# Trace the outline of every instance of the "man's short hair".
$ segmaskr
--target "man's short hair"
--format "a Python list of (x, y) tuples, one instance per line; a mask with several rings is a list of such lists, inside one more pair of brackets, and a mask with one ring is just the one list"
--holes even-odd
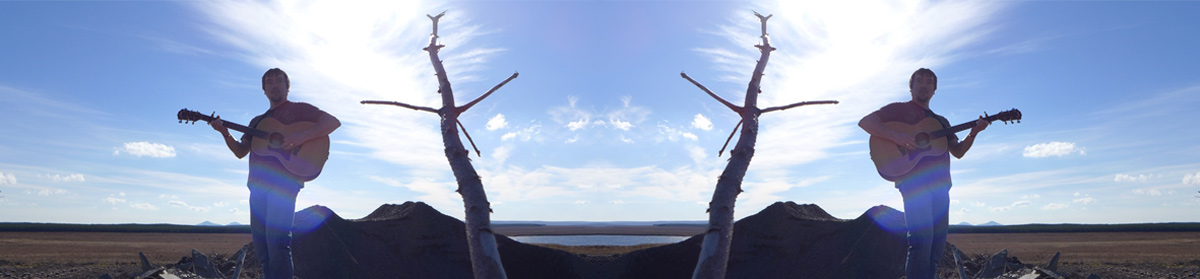
[(268, 77), (276, 75), (282, 75), (285, 80), (286, 88), (290, 89), (290, 79), (286, 73), (282, 70), (278, 68), (273, 68), (266, 71), (262, 77), (261, 81), (263, 89), (265, 89), (265, 83)]
[(913, 72), (913, 73), (910, 77), (910, 81), (909, 86), (911, 90), (912, 88), (913, 82), (915, 78), (918, 74), (924, 74), (933, 77), (934, 83), (934, 89), (936, 89), (938, 80), (936, 75), (932, 70), (925, 68), (921, 68)]

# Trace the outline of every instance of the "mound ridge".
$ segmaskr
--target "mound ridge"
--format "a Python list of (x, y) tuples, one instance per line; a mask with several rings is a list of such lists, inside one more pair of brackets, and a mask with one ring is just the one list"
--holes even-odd
[[(421, 202), (407, 202), (399, 205), (385, 204), (361, 219), (346, 220), (322, 205), (310, 207), (297, 213), (293, 244), (296, 275), (305, 278), (471, 278), (471, 272), (463, 222), (441, 213)], [(898, 278), (903, 274), (905, 239), (903, 231), (903, 213), (884, 206), (873, 207), (854, 220), (837, 219), (816, 205), (777, 202), (757, 213), (736, 221), (727, 278)], [(496, 235), (502, 262), (509, 278), (584, 278), (690, 278), (697, 260), (703, 236), (698, 235), (678, 243), (640, 250), (613, 258), (586, 258), (563, 251), (515, 242), (504, 235)]]
[[(778, 202), (757, 213), (735, 222), (730, 259), (727, 269), (727, 278), (897, 278), (903, 275), (906, 243), (903, 227), (903, 213), (885, 206), (876, 206), (854, 220), (844, 220), (833, 217), (818, 206), (810, 204), (800, 205), (790, 202)], [(606, 278), (648, 279), (653, 278), (690, 278), (698, 257), (703, 236), (698, 235), (678, 243), (632, 252), (616, 260), (609, 269), (602, 270)], [(890, 231), (884, 227), (897, 228), (902, 228), (899, 232)]]

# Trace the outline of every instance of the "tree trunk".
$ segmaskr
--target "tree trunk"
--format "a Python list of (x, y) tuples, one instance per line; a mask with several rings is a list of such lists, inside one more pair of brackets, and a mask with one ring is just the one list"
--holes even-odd
[(731, 157), (717, 183), (712, 200), (709, 205), (709, 221), (702, 245), (697, 265), (691, 278), (698, 279), (721, 279), (725, 278), (733, 232), (735, 200), (742, 190), (741, 185), (753, 156), (759, 124), (758, 117), (761, 113), (757, 106), (757, 96), (761, 91), (759, 85), (772, 49), (766, 36), (765, 27), (766, 18), (759, 15), (764, 27), (761, 45), (756, 46), (762, 51), (747, 88), (743, 107), (734, 110), (740, 113), (743, 125), (740, 138), (730, 153)]
[(476, 279), (502, 279), (507, 278), (503, 268), (490, 222), (490, 206), (480, 178), (470, 161), (468, 152), (463, 145), (457, 130), (457, 119), (462, 110), (454, 105), (453, 92), (442, 62), (438, 57), (438, 51), (442, 46), (437, 44), (437, 21), (442, 15), (430, 17), (434, 23), (434, 31), (429, 45), (426, 49), (439, 81), (439, 92), (442, 96), (442, 108), (437, 112), (441, 117), (441, 130), (447, 159), (458, 184), (458, 191), (464, 200), (466, 233), (473, 272)]

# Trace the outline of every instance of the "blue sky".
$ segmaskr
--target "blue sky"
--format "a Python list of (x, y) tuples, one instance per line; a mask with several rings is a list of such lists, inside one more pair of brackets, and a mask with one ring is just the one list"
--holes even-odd
[(493, 220), (601, 221), (701, 220), (727, 156), (716, 155), (739, 117), (679, 76), (682, 71), (730, 101), (740, 104), (757, 56), (759, 24), (752, 11), (774, 15), (768, 23), (774, 51), (763, 80), (762, 108), (810, 100), (838, 100), (841, 104), (804, 107), (762, 115), (756, 152), (737, 204), (738, 219), (779, 200), (818, 204), (839, 218), (854, 218), (875, 204), (903, 208), (898, 191), (877, 176), (869, 159), (866, 134), (855, 125), (862, 116), (888, 103), (907, 100), (907, 76), (920, 66), (934, 69), (941, 81), (931, 107), (957, 125), (986, 113), (1019, 108), (1025, 119), (1015, 126), (996, 123), (981, 135), (965, 158), (953, 161), (951, 223), (1115, 223), (1200, 221), (1200, 147), (1194, 107), (1200, 106), (1199, 1), (883, 1), (847, 3), (820, 1), (475, 1), (287, 2), (265, 1), (71, 1), (0, 3), (0, 204), (0, 222), (151, 223), (248, 222), (246, 160), (237, 160), (208, 126), (178, 124), (174, 115), (181, 107), (220, 114), (225, 120), (244, 124), (267, 107), (258, 79), (267, 68), (280, 67), (292, 76), (291, 99), (312, 103), (337, 116), (344, 125), (332, 135), (332, 155), (323, 173), (299, 194), (298, 209), (319, 203), (347, 218), (361, 218), (382, 204), (422, 200), (450, 216), (462, 217), (462, 204), (442, 150), (436, 115), (396, 107), (358, 104), (363, 100), (382, 100), (437, 107), (436, 81), (425, 51), (431, 22), (424, 15), (448, 11), (439, 27), (443, 58), (460, 105), (475, 98), (516, 71), (520, 76), (460, 117), (483, 154), (472, 158), (494, 207)]

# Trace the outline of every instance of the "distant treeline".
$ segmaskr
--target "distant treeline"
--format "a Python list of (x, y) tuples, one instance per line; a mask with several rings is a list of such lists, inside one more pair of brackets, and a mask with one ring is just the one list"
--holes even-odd
[(163, 224), (68, 224), (46, 223), (0, 223), (0, 231), (7, 232), (109, 232), (132, 233), (250, 233), (249, 225), (219, 226), (206, 226)]
[(1038, 224), (1016, 225), (994, 226), (975, 226), (953, 225), (949, 226), (949, 233), (1072, 233), (1095, 232), (1193, 232), (1200, 231), (1200, 223), (1145, 223), (1143, 224)]

